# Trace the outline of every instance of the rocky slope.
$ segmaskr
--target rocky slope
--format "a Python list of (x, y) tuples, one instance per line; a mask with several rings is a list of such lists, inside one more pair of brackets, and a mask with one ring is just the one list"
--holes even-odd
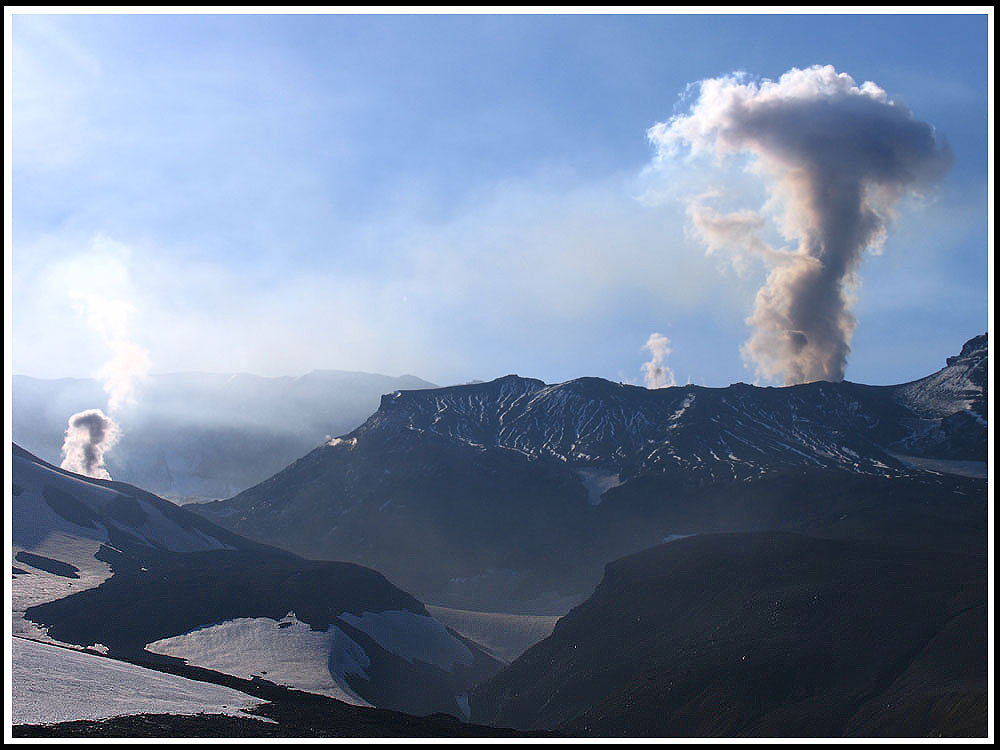
[(573, 736), (634, 737), (780, 736), (799, 737), (878, 736), (985, 736), (987, 712), (987, 573), (985, 555), (934, 546), (824, 539), (770, 532), (696, 536), (671, 542), (613, 562), (592, 596), (558, 622), (553, 633), (472, 694), (472, 719), (499, 726), (556, 730)]
[[(922, 517), (917, 526), (937, 516), (949, 533), (978, 513), (986, 483), (916, 469), (912, 460), (977, 462), (985, 458), (985, 337), (977, 337), (939, 372), (915, 383), (883, 387), (821, 382), (785, 388), (762, 388), (741, 384), (716, 389), (690, 386), (650, 390), (587, 377), (554, 386), (511, 375), (488, 383), (387, 394), (377, 412), (356, 430), (329, 441), (269, 479), (231, 499), (198, 507), (201, 514), (239, 533), (314, 557), (339, 557), (374, 566), (433, 604), (537, 613), (560, 613), (596, 585), (604, 562), (674, 535), (708, 531), (783, 529), (838, 534), (873, 523), (883, 532), (911, 522), (894, 520), (888, 509), (906, 507)], [(941, 498), (959, 498), (949, 506)]]

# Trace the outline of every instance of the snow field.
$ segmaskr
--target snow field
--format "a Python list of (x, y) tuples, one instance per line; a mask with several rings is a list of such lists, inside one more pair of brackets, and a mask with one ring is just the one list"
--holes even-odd
[(265, 702), (227, 687), (200, 682), (73, 650), (14, 637), (12, 641), (12, 724), (45, 724), (84, 719), (94, 720), (141, 713), (166, 713), (184, 715), (207, 713), (240, 716), (244, 710)]

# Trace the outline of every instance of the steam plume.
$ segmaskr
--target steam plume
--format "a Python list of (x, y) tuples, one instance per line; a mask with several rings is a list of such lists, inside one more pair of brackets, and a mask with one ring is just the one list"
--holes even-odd
[(674, 386), (676, 382), (673, 370), (665, 364), (666, 359), (671, 352), (670, 339), (659, 333), (654, 332), (649, 337), (643, 349), (650, 351), (652, 357), (650, 361), (642, 364), (641, 369), (647, 388), (653, 389)]
[(104, 464), (104, 453), (114, 445), (120, 435), (116, 422), (98, 409), (91, 409), (74, 414), (69, 420), (64, 442), (62, 468), (88, 476), (106, 479), (111, 478)]
[(704, 204), (704, 195), (689, 205), (689, 218), (710, 252), (727, 248), (739, 258), (760, 257), (770, 269), (765, 285), (758, 291), (754, 311), (747, 321), (755, 330), (742, 352), (767, 379), (782, 375), (786, 384), (843, 379), (856, 320), (849, 307), (864, 251), (880, 249), (899, 200), (908, 191), (918, 192), (933, 185), (949, 168), (953, 159), (948, 146), (938, 147), (933, 127), (916, 119), (907, 108), (889, 99), (885, 91), (870, 81), (858, 86), (851, 77), (828, 66), (815, 66), (805, 70), (792, 69), (775, 81), (755, 83), (742, 74), (701, 81), (699, 97), (688, 113), (652, 127), (648, 134), (662, 160), (674, 156), (681, 147), (720, 158), (741, 153), (751, 156), (751, 168), (771, 179), (767, 209), (775, 212), (782, 235), (798, 245), (793, 250), (773, 248), (761, 238), (765, 215), (750, 210), (724, 214)]
[(104, 454), (113, 447), (122, 434), (117, 419), (121, 407), (135, 400), (135, 381), (149, 373), (150, 365), (148, 352), (130, 341), (128, 336), (129, 320), (136, 308), (126, 302), (94, 295), (76, 295), (83, 303), (82, 312), (89, 325), (101, 335), (113, 355), (100, 372), (108, 398), (108, 414), (98, 409), (85, 410), (70, 417), (62, 449), (62, 468), (92, 477), (107, 479), (111, 478), (104, 464)]

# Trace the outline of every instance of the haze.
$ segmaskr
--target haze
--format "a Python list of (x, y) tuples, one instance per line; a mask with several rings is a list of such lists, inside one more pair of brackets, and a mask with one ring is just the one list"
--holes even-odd
[(694, 111), (701, 83), (741, 73), (757, 84), (826, 65), (863, 88), (869, 81), (931, 133), (931, 150), (951, 157), (918, 194), (901, 190), (878, 242), (863, 242), (847, 296), (853, 323), (840, 376), (863, 383), (898, 383), (933, 372), (967, 339), (989, 328), (987, 16), (783, 15), (474, 15), (16, 15), (12, 18), (11, 195), (7, 350), (14, 372), (39, 377), (101, 377), (111, 396), (146, 372), (196, 371), (296, 375), (320, 368), (414, 375), (443, 385), (516, 373), (555, 383), (586, 375), (642, 384), (783, 383), (789, 373), (749, 351), (756, 295), (769, 278), (770, 266), (748, 255), (741, 264), (708, 249), (687, 211), (693, 199), (711, 194), (718, 212), (748, 211), (767, 220), (761, 241), (786, 247), (771, 177), (746, 153), (726, 163), (662, 158), (654, 128)]

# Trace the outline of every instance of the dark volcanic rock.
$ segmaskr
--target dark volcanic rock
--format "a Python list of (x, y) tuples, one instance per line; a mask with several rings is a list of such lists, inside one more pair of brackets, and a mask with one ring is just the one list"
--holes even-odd
[[(514, 571), (511, 587), (520, 587), (526, 599), (536, 594), (539, 585), (522, 571), (544, 571), (548, 579), (580, 583), (578, 550), (587, 543), (583, 532), (589, 520), (585, 490), (576, 476), (554, 459), (535, 459), (503, 449), (477, 449), (433, 436), (404, 434), (384, 440), (378, 438), (318, 449), (232, 504), (216, 504), (198, 511), (249, 536), (268, 537), (300, 554), (319, 558), (322, 550), (338, 550), (340, 555), (382, 571), (419, 596), (448, 585), (453, 579), (480, 575), (485, 571)], [(560, 542), (551, 544), (551, 529), (560, 528)]]
[(22, 562), (32, 567), (68, 578), (79, 578), (79, 569), (72, 565), (40, 555), (36, 555), (22, 550), (16, 553), (15, 560)]
[(135, 658), (143, 654), (145, 645), (162, 638), (185, 633), (206, 625), (239, 618), (267, 617), (279, 622), (291, 611), (315, 630), (325, 630), (340, 614), (405, 610), (426, 615), (424, 606), (412, 596), (394, 586), (376, 571), (351, 563), (309, 561), (287, 556), (264, 557), (256, 553), (233, 550), (215, 550), (177, 555), (165, 555), (144, 567), (119, 570), (101, 585), (55, 601), (29, 608), (25, 617), (48, 628), (47, 633), (58, 641), (83, 645), (102, 643), (110, 647), (112, 654)]
[[(584, 597), (599, 579), (604, 562), (681, 533), (780, 529), (849, 536), (848, 528), (867, 536), (942, 518), (951, 534), (954, 521), (978, 523), (986, 484), (914, 469), (898, 454), (969, 460), (985, 457), (986, 426), (976, 409), (985, 396), (980, 376), (985, 370), (985, 348), (970, 343), (959, 358), (930, 377), (897, 387), (821, 382), (785, 388), (760, 388), (740, 383), (726, 388), (681, 387), (650, 390), (587, 377), (556, 385), (511, 375), (486, 383), (385, 395), (378, 411), (358, 429), (317, 449), (269, 479), (229, 500), (198, 506), (197, 512), (238, 533), (315, 558), (335, 556), (377, 568), (422, 598), (452, 607), (564, 613), (567, 600)], [(944, 497), (956, 500), (953, 509), (941, 506)]]
[(892, 446), (901, 452), (922, 457), (987, 461), (986, 433), (988, 414), (988, 341), (985, 334), (967, 341), (958, 356), (948, 358), (946, 367), (928, 377), (892, 388), (894, 398), (912, 414), (903, 421), (910, 433)]
[(402, 714), (351, 712), (331, 715), (327, 706), (312, 706), (312, 710), (283, 707), (276, 709), (267, 706), (259, 712), (270, 720), (206, 714), (191, 716), (164, 714), (146, 714), (123, 716), (97, 721), (76, 721), (47, 725), (17, 725), (12, 728), (12, 737), (19, 738), (226, 738), (232, 739), (349, 737), (354, 738), (412, 737), (433, 738), (470, 737), (500, 737), (509, 738), (543, 736), (459, 722), (448, 716), (419, 717)]
[(472, 694), (473, 720), (510, 727), (556, 729), (574, 736), (697, 736), (986, 735), (986, 558), (938, 548), (845, 540), (822, 540), (788, 533), (695, 535), (609, 563), (604, 579), (590, 598), (559, 621), (553, 633)]

